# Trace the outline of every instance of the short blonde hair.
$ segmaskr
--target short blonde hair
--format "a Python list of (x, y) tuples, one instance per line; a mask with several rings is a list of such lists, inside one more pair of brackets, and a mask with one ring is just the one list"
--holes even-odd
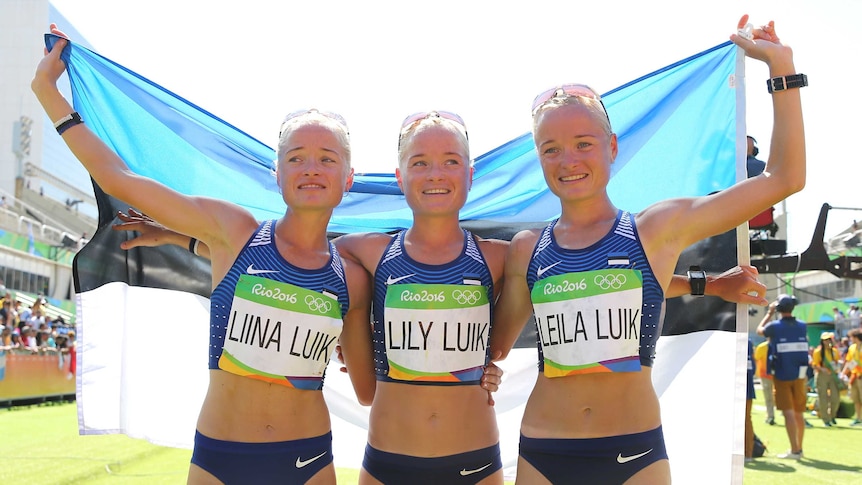
[(419, 133), (431, 128), (440, 127), (454, 134), (458, 139), (465, 151), (466, 158), (472, 164), (470, 158), (469, 143), (466, 131), (466, 127), (452, 120), (440, 116), (435, 112), (432, 111), (426, 116), (401, 129), (399, 134), (398, 161), (399, 168), (406, 160), (408, 155), (407, 148), (411, 140)]
[(605, 134), (610, 135), (613, 133), (607, 112), (599, 94), (593, 89), (585, 85), (581, 85), (585, 88), (594, 93), (594, 97), (575, 95), (571, 95), (560, 89), (549, 98), (534, 109), (533, 114), (533, 132), (534, 138), (540, 121), (541, 115), (550, 110), (569, 105), (576, 105), (585, 107), (600, 124)]
[(317, 125), (325, 128), (331, 131), (336, 137), (340, 143), (345, 155), (345, 160), (349, 168), (351, 164), (351, 149), (348, 128), (343, 118), (339, 115), (333, 113), (323, 112), (316, 109), (310, 109), (303, 112), (299, 112), (288, 115), (282, 123), (279, 135), (277, 150), (277, 158), (274, 162), (274, 170), (277, 170), (279, 161), (284, 154), (285, 147), (284, 145), (287, 138), (291, 133), (301, 127)]

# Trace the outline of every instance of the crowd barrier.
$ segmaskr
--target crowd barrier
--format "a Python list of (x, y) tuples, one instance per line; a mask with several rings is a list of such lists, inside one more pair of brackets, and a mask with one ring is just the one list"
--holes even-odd
[(70, 373), (69, 358), (67, 354), (61, 356), (57, 354), (21, 354), (8, 352), (0, 352), (0, 404), (10, 404), (16, 401), (27, 401), (73, 395), (76, 391), (74, 375)]

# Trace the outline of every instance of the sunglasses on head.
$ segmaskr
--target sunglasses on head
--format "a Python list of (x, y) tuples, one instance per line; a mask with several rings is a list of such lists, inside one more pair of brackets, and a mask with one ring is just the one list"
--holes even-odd
[(401, 140), (405, 133), (411, 129), (414, 125), (423, 120), (434, 117), (445, 119), (453, 122), (459, 126), (468, 140), (469, 138), (467, 132), (466, 125), (463, 119), (458, 115), (454, 113), (446, 111), (431, 111), (427, 112), (418, 112), (406, 117), (402, 123), (399, 138), (399, 148), (400, 150)]
[(533, 116), (543, 106), (554, 98), (563, 97), (580, 97), (592, 99), (599, 102), (605, 114), (605, 116), (609, 118), (605, 107), (599, 95), (588, 86), (581, 84), (565, 84), (550, 89), (539, 94), (533, 101), (532, 110)]
[(322, 111), (315, 108), (307, 109), (295, 111), (286, 115), (281, 124), (281, 127), (279, 133), (279, 139), (283, 133), (285, 125), (290, 121), (302, 116), (315, 113), (331, 119), (337, 122), (344, 127), (346, 133), (349, 135), (349, 129), (346, 120), (340, 115), (334, 112)]

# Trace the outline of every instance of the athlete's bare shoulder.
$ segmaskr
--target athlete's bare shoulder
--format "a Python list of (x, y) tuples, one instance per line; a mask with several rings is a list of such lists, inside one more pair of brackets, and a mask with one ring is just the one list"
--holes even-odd
[(504, 258), (510, 244), (508, 240), (477, 238), (477, 242), (479, 247), (486, 259), (495, 258)]
[(373, 274), (377, 264), (381, 258), (387, 244), (391, 241), (393, 236), (389, 234), (376, 232), (367, 232), (365, 233), (357, 233), (347, 234), (334, 239), (333, 242), (336, 246), (339, 252), (345, 259), (349, 259), (362, 265), (369, 273)]
[(510, 246), (510, 252), (522, 252), (524, 251), (531, 252), (538, 240), (544, 228), (534, 228), (530, 229), (527, 229), (520, 231), (513, 236)]

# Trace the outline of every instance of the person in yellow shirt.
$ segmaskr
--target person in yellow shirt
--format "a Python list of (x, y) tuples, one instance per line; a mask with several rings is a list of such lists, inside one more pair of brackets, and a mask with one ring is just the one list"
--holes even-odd
[(822, 332), (819, 345), (812, 353), (812, 365), (815, 371), (815, 380), (818, 397), (818, 415), (823, 421), (825, 427), (830, 427), (837, 424), (836, 420), (839, 404), (838, 371), (838, 363), (840, 356), (838, 350), (834, 345), (834, 334), (830, 332)]
[(862, 424), (862, 329), (854, 328), (849, 333), (852, 342), (846, 355), (843, 372), (849, 378), (848, 387), (848, 391), (854, 404), (855, 410), (855, 415), (854, 420), (849, 424), (852, 426)]
[(774, 395), (773, 377), (767, 371), (768, 340), (764, 340), (763, 342), (756, 346), (754, 355), (756, 368), (755, 372), (761, 383), (767, 414), (766, 423), (770, 425), (775, 425), (774, 414), (774, 410), (775, 406)]

